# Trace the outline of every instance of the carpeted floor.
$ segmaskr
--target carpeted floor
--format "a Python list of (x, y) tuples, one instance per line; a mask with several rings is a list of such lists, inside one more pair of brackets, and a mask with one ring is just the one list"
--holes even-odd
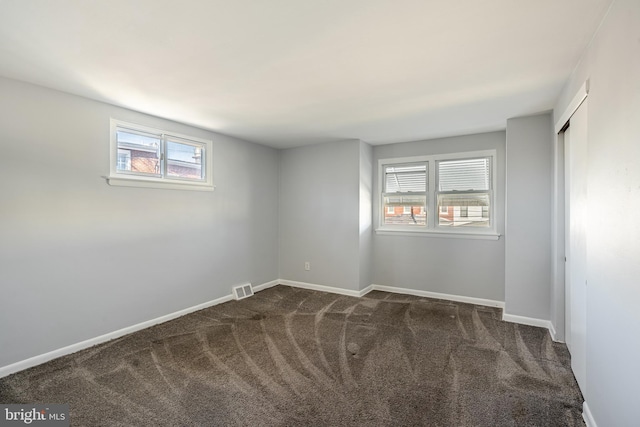
[(567, 346), (552, 342), (547, 330), (502, 322), (500, 309), (373, 291), (362, 299), (277, 285), (245, 300), (221, 304), (0, 379), (0, 403), (69, 403), (72, 426), (509, 426), (583, 426), (581, 415), (582, 398), (570, 368)]

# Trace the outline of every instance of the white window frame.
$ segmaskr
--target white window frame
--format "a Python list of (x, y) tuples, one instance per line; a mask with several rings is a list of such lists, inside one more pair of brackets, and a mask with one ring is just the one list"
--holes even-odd
[[(441, 154), (424, 156), (378, 159), (378, 190), (376, 194), (376, 203), (378, 214), (378, 222), (375, 234), (390, 235), (424, 236), (477, 239), (499, 240), (500, 235), (497, 231), (496, 218), (498, 213), (497, 211), (496, 196), (498, 169), (496, 150), (477, 151)], [(438, 225), (437, 190), (438, 183), (437, 178), (437, 161), (457, 160), (481, 157), (491, 157), (491, 187), (489, 191), (490, 199), (490, 214), (488, 227), (464, 227), (456, 228)], [(420, 163), (428, 163), (427, 190), (427, 224), (423, 226), (413, 225), (409, 226), (384, 224), (384, 176), (385, 167), (397, 164)]]
[[(106, 178), (109, 185), (116, 186), (155, 188), (182, 190), (213, 191), (215, 187), (213, 183), (213, 141), (141, 125), (118, 120), (111, 118), (110, 123), (110, 173)], [(116, 132), (118, 128), (124, 128), (145, 133), (155, 134), (168, 139), (176, 138), (198, 146), (203, 145), (205, 149), (205, 155), (203, 159), (204, 179), (199, 180), (169, 176), (166, 172), (168, 161), (163, 161), (162, 176), (158, 177), (121, 171), (117, 170), (118, 158), (118, 145)], [(166, 158), (166, 142), (162, 153)]]

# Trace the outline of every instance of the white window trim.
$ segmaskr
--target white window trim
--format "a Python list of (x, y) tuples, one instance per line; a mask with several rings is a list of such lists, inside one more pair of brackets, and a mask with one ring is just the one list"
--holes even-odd
[[(378, 212), (378, 223), (375, 232), (380, 235), (417, 236), (471, 239), (499, 240), (500, 236), (497, 231), (496, 219), (497, 215), (496, 208), (497, 179), (498, 173), (497, 150), (484, 150), (480, 151), (439, 154), (435, 155), (378, 159), (378, 189), (375, 194), (375, 205)], [(437, 192), (435, 188), (436, 182), (436, 162), (440, 160), (454, 160), (474, 157), (491, 157), (492, 172), (491, 179), (492, 186), (490, 192), (491, 214), (489, 227), (475, 229), (468, 227), (458, 229), (437, 225), (436, 218), (438, 214), (436, 204)], [(429, 163), (428, 168), (427, 187), (427, 226), (414, 226), (384, 225), (384, 206), (382, 202), (382, 193), (384, 189), (384, 166), (396, 164), (424, 162)]]
[[(105, 177), (109, 185), (115, 186), (136, 187), (200, 191), (212, 191), (216, 188), (213, 183), (213, 141), (150, 127), (118, 120), (112, 118), (110, 121), (110, 168), (109, 175)], [(166, 176), (161, 178), (149, 176), (128, 174), (117, 171), (118, 148), (116, 136), (116, 128), (122, 127), (149, 133), (166, 135), (200, 143), (205, 145), (205, 157), (204, 161), (205, 171), (205, 179), (201, 181), (199, 180), (177, 179)]]

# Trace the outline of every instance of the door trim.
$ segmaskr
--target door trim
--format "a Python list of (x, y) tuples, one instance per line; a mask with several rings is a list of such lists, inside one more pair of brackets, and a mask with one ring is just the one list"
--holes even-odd
[(554, 129), (555, 134), (553, 175), (552, 202), (552, 273), (551, 282), (553, 287), (552, 292), (551, 321), (556, 333), (556, 340), (562, 342), (566, 341), (565, 330), (565, 255), (565, 192), (564, 171), (565, 167), (564, 150), (564, 136), (563, 132), (571, 117), (578, 109), (588, 96), (590, 83), (588, 78), (581, 86), (555, 124)]
[(555, 124), (554, 130), (556, 135), (558, 135), (567, 123), (571, 117), (580, 106), (584, 100), (588, 96), (589, 90), (589, 79), (587, 79), (580, 88), (561, 116), (560, 117)]

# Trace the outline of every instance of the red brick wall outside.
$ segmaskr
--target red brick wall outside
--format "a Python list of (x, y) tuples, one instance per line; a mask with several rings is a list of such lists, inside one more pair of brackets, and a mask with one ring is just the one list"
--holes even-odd
[[(159, 160), (156, 153), (151, 152), (131, 150), (131, 171), (154, 174), (159, 174)], [(184, 178), (197, 179), (201, 179), (201, 173), (198, 169), (177, 165), (169, 164), (167, 170), (168, 176), (176, 176)]]
[(156, 153), (152, 152), (139, 151), (131, 150), (131, 169), (132, 171), (155, 174), (159, 173), (159, 160)]
[(173, 176), (178, 176), (184, 178), (197, 179), (201, 179), (201, 173), (199, 169), (191, 168), (177, 165), (173, 165), (169, 164), (168, 167), (168, 175)]
[(394, 209), (393, 213), (389, 213), (386, 206), (384, 210), (385, 224), (410, 224), (414, 223), (414, 219), (420, 223), (424, 223), (426, 219), (426, 212), (420, 207), (411, 207), (411, 213), (404, 213), (404, 207), (400, 206), (394, 206), (393, 209)]

